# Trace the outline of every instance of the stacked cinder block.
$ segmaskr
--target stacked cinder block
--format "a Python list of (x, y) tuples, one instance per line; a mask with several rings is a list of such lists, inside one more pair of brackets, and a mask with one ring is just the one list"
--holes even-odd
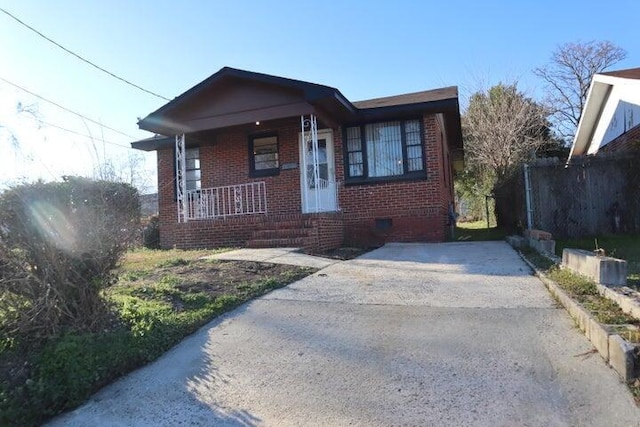
[(541, 230), (533, 229), (529, 229), (524, 231), (524, 236), (527, 240), (529, 246), (535, 249), (539, 252), (543, 252), (551, 255), (555, 255), (555, 240), (553, 240), (551, 233)]

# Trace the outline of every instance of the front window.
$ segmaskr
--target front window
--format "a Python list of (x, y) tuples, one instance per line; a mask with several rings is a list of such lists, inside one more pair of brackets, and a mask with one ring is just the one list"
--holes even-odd
[(380, 179), (424, 174), (423, 149), (421, 126), (419, 120), (398, 120), (368, 124), (346, 128), (346, 169), (348, 177), (354, 180), (363, 179)]
[(186, 158), (186, 186), (187, 190), (197, 190), (201, 189), (201, 180), (200, 159), (199, 148), (189, 148), (185, 150)]
[(253, 137), (250, 141), (249, 147), (250, 151), (250, 158), (251, 176), (262, 176), (275, 175), (279, 173), (278, 142), (278, 137), (274, 135), (272, 136), (267, 136)]
[(403, 158), (402, 147), (401, 126), (400, 122), (385, 122), (381, 123), (364, 125), (367, 155), (368, 177), (378, 177), (397, 176), (403, 174)]

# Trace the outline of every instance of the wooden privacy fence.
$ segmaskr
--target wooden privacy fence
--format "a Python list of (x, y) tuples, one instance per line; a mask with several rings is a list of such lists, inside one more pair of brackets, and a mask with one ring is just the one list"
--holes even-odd
[(527, 228), (527, 205), (530, 212), (531, 227), (548, 231), (555, 236), (589, 236), (614, 232), (632, 232), (640, 230), (640, 158), (639, 154), (621, 153), (612, 153), (573, 159), (569, 167), (555, 158), (537, 159), (528, 164), (529, 203), (527, 203), (527, 187), (523, 169), (501, 188), (496, 189), (496, 204), (507, 224)]

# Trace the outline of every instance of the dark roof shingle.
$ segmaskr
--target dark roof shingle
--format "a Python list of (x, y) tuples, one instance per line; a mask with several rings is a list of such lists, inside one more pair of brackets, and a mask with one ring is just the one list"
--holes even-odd
[(626, 69), (622, 70), (614, 71), (599, 73), (600, 74), (614, 77), (618, 77), (632, 79), (640, 79), (640, 68), (632, 68), (630, 69)]
[(448, 99), (457, 98), (458, 94), (457, 86), (448, 87), (425, 91), (404, 94), (393, 96), (372, 99), (353, 102), (354, 106), (359, 109), (364, 109), (384, 107), (413, 104), (417, 104)]

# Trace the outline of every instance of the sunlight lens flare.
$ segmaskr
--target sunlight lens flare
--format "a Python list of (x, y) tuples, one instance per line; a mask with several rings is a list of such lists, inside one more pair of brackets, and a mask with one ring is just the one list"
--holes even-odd
[(48, 241), (60, 249), (70, 252), (74, 250), (77, 240), (76, 231), (74, 226), (62, 212), (54, 206), (47, 202), (36, 201), (29, 206), (29, 215), (37, 225), (39, 230)]

